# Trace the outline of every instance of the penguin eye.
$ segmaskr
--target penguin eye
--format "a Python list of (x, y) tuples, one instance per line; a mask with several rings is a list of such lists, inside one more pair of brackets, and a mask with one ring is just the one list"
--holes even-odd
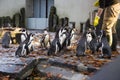
[(34, 35), (36, 34), (32, 34), (32, 38)]
[(24, 29), (22, 30), (21, 31), (21, 32), (25, 32), (27, 30)]

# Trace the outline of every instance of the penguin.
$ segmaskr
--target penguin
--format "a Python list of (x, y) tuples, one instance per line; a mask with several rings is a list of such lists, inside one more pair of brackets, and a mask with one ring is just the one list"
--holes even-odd
[(90, 29), (89, 27), (86, 34), (86, 51), (88, 49), (92, 51), (92, 54), (95, 54), (96, 53), (97, 45), (97, 36), (94, 28), (93, 27), (92, 25)]
[(95, 53), (97, 48), (97, 43), (96, 38), (94, 33), (89, 31), (88, 31), (84, 32), (84, 33), (80, 39), (77, 45), (76, 52), (76, 56), (79, 56), (77, 57), (81, 56), (85, 56), (86, 55), (85, 51), (89, 49), (90, 51), (91, 49), (92, 53)]
[(41, 46), (45, 48), (46, 50), (48, 48), (48, 44), (51, 44), (50, 38), (50, 34), (48, 33), (47, 29), (45, 29), (41, 39), (40, 42)]
[(22, 42), (27, 38), (28, 34), (27, 30), (23, 29), (21, 31), (21, 42)]
[(27, 53), (26, 44), (20, 44), (15, 53), (15, 56), (18, 57), (26, 57)]
[[(66, 43), (67, 33), (67, 29), (66, 28), (62, 28), (58, 31), (59, 32), (55, 34), (57, 34), (51, 43), (50, 48), (48, 50), (47, 54), (50, 55), (57, 55), (57, 53), (61, 51), (65, 46), (66, 48)], [(58, 36), (57, 37), (57, 35), (58, 35)]]
[[(34, 38), (34, 34), (30, 33), (25, 41), (26, 41), (27, 44), (26, 45), (27, 49), (28, 48), (27, 52), (29, 53), (33, 51), (34, 50), (34, 46), (33, 42)], [(27, 41), (27, 39), (28, 39), (28, 40)]]
[(90, 49), (89, 47), (90, 45), (91, 40), (92, 42), (92, 36), (90, 32), (86, 33), (86, 49)]
[(33, 46), (32, 42), (34, 38), (33, 36), (34, 36), (31, 32), (26, 39), (24, 40), (26, 41), (21, 42), (17, 49), (15, 53), (15, 56), (20, 57), (25, 57), (31, 52), (34, 50), (34, 46)]
[(108, 42), (107, 39), (105, 31), (101, 30), (99, 34), (98, 35), (97, 42), (98, 40), (97, 51), (100, 50), (101, 54), (99, 57), (102, 58), (109, 58), (110, 59), (112, 54), (111, 47), (110, 47)]
[(75, 43), (76, 39), (76, 35), (77, 29), (75, 29), (74, 25), (70, 30), (69, 35), (67, 39), (67, 46), (73, 47), (71, 46)]
[(80, 39), (77, 45), (76, 51), (76, 55), (77, 57), (81, 56), (85, 56), (86, 54), (85, 55), (86, 46), (85, 48), (86, 42), (85, 43), (86, 39), (85, 35), (83, 35)]
[(5, 48), (9, 48), (11, 46), (9, 46), (12, 41), (10, 40), (12, 40), (11, 35), (11, 33), (9, 32), (7, 32), (3, 35), (2, 40), (2, 47)]
[(53, 55), (57, 55), (57, 53), (61, 51), (61, 45), (59, 39), (60, 38), (54, 38), (54, 39), (51, 44), (48, 50), (47, 54), (48, 56)]
[(60, 44), (62, 49), (66, 49), (67, 47), (67, 39), (69, 35), (68, 29), (67, 28), (63, 28), (62, 32), (61, 30), (61, 35), (59, 37)]

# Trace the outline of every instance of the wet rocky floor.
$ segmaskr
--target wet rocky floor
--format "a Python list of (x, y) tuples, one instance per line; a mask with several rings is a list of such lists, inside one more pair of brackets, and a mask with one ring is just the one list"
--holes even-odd
[[(88, 56), (82, 57), (76, 57), (75, 50), (75, 46), (72, 48), (65, 50), (61, 51), (57, 56), (47, 56), (47, 50), (43, 49), (39, 47), (36, 48), (28, 57), (24, 58), (16, 58), (15, 56), (15, 52), (18, 46), (18, 44), (12, 44), (11, 47), (6, 49), (1, 47), (1, 44), (0, 47), (0, 80), (2, 79), (11, 80), (17, 80), (19, 79), (24, 80), (28, 79), (26, 80), (86, 80), (90, 78), (92, 76), (104, 65), (110, 62), (119, 55), (118, 53), (114, 52), (112, 54), (112, 59), (99, 59), (97, 56), (97, 54), (91, 54), (88, 50), (87, 55)], [(120, 51), (119, 45), (118, 47), (118, 51)]]

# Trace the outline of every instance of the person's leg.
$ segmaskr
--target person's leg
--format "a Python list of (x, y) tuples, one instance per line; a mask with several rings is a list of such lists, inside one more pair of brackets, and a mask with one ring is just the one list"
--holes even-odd
[(118, 41), (117, 37), (116, 28), (116, 23), (115, 23), (112, 29), (113, 34), (112, 32), (112, 34), (113, 38), (111, 47), (112, 51), (117, 51), (117, 47), (116, 49), (117, 45), (117, 39)]
[[(112, 40), (112, 36), (113, 38), (112, 33), (117, 31), (115, 29), (115, 24), (118, 18), (120, 11), (120, 4), (116, 4), (114, 5), (113, 5), (109, 7), (108, 7), (105, 9), (103, 22), (102, 29), (106, 31), (107, 38), (110, 46), (112, 45), (112, 41), (113, 39)], [(114, 32), (113, 30), (114, 28)]]
[[(113, 39), (111, 47), (112, 51), (117, 51), (117, 40), (119, 39), (117, 39), (116, 26), (117, 20), (112, 29), (113, 33), (112, 32)], [(115, 5), (113, 5), (114, 14), (116, 15), (116, 18), (118, 14), (119, 16), (120, 10), (120, 3), (119, 3)]]
[(112, 45), (112, 27), (114, 23), (112, 22), (114, 21), (109, 20), (108, 21), (104, 21), (102, 27), (102, 28), (106, 33), (107, 39), (110, 46)]

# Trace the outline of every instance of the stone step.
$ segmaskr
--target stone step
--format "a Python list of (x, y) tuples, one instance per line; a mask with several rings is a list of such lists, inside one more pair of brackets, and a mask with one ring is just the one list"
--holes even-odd
[(78, 64), (80, 63), (72, 63), (72, 60), (69, 60), (69, 62), (64, 59), (63, 59), (59, 57), (53, 57), (55, 58), (50, 58), (48, 61), (51, 65), (56, 66), (63, 67), (67, 67), (72, 69), (76, 69), (77, 65)]
[(69, 60), (69, 62), (64, 59), (63, 59), (59, 57), (53, 57), (55, 58), (51, 58), (47, 61), (53, 66), (54, 66), (66, 68), (72, 69), (72, 70), (80, 72), (82, 71), (82, 72), (84, 71), (93, 72), (98, 70), (94, 67), (88, 66), (86, 66), (79, 61), (77, 61)]
[(22, 58), (8, 57), (4, 57), (0, 59), (0, 74), (8, 75), (12, 78), (19, 79), (23, 79), (31, 74), (33, 69), (36, 64), (35, 61), (36, 63), (36, 59), (34, 58)]
[(76, 72), (72, 70), (67, 68), (63, 68), (55, 66), (51, 66), (50, 64), (46, 62), (41, 62), (43, 63), (38, 64), (37, 69), (40, 73), (40, 74), (45, 76), (46, 77), (50, 80), (82, 80), (88, 76), (82, 74), (78, 72)]
[(32, 57), (22, 58), (10, 57), (6, 57), (2, 56), (0, 60), (0, 74), (7, 75), (11, 76), (10, 77), (10, 78), (19, 79), (21, 80), (25, 78), (31, 74), (33, 70), (37, 65), (38, 63), (42, 61), (47, 60), (47, 57), (43, 56)]

